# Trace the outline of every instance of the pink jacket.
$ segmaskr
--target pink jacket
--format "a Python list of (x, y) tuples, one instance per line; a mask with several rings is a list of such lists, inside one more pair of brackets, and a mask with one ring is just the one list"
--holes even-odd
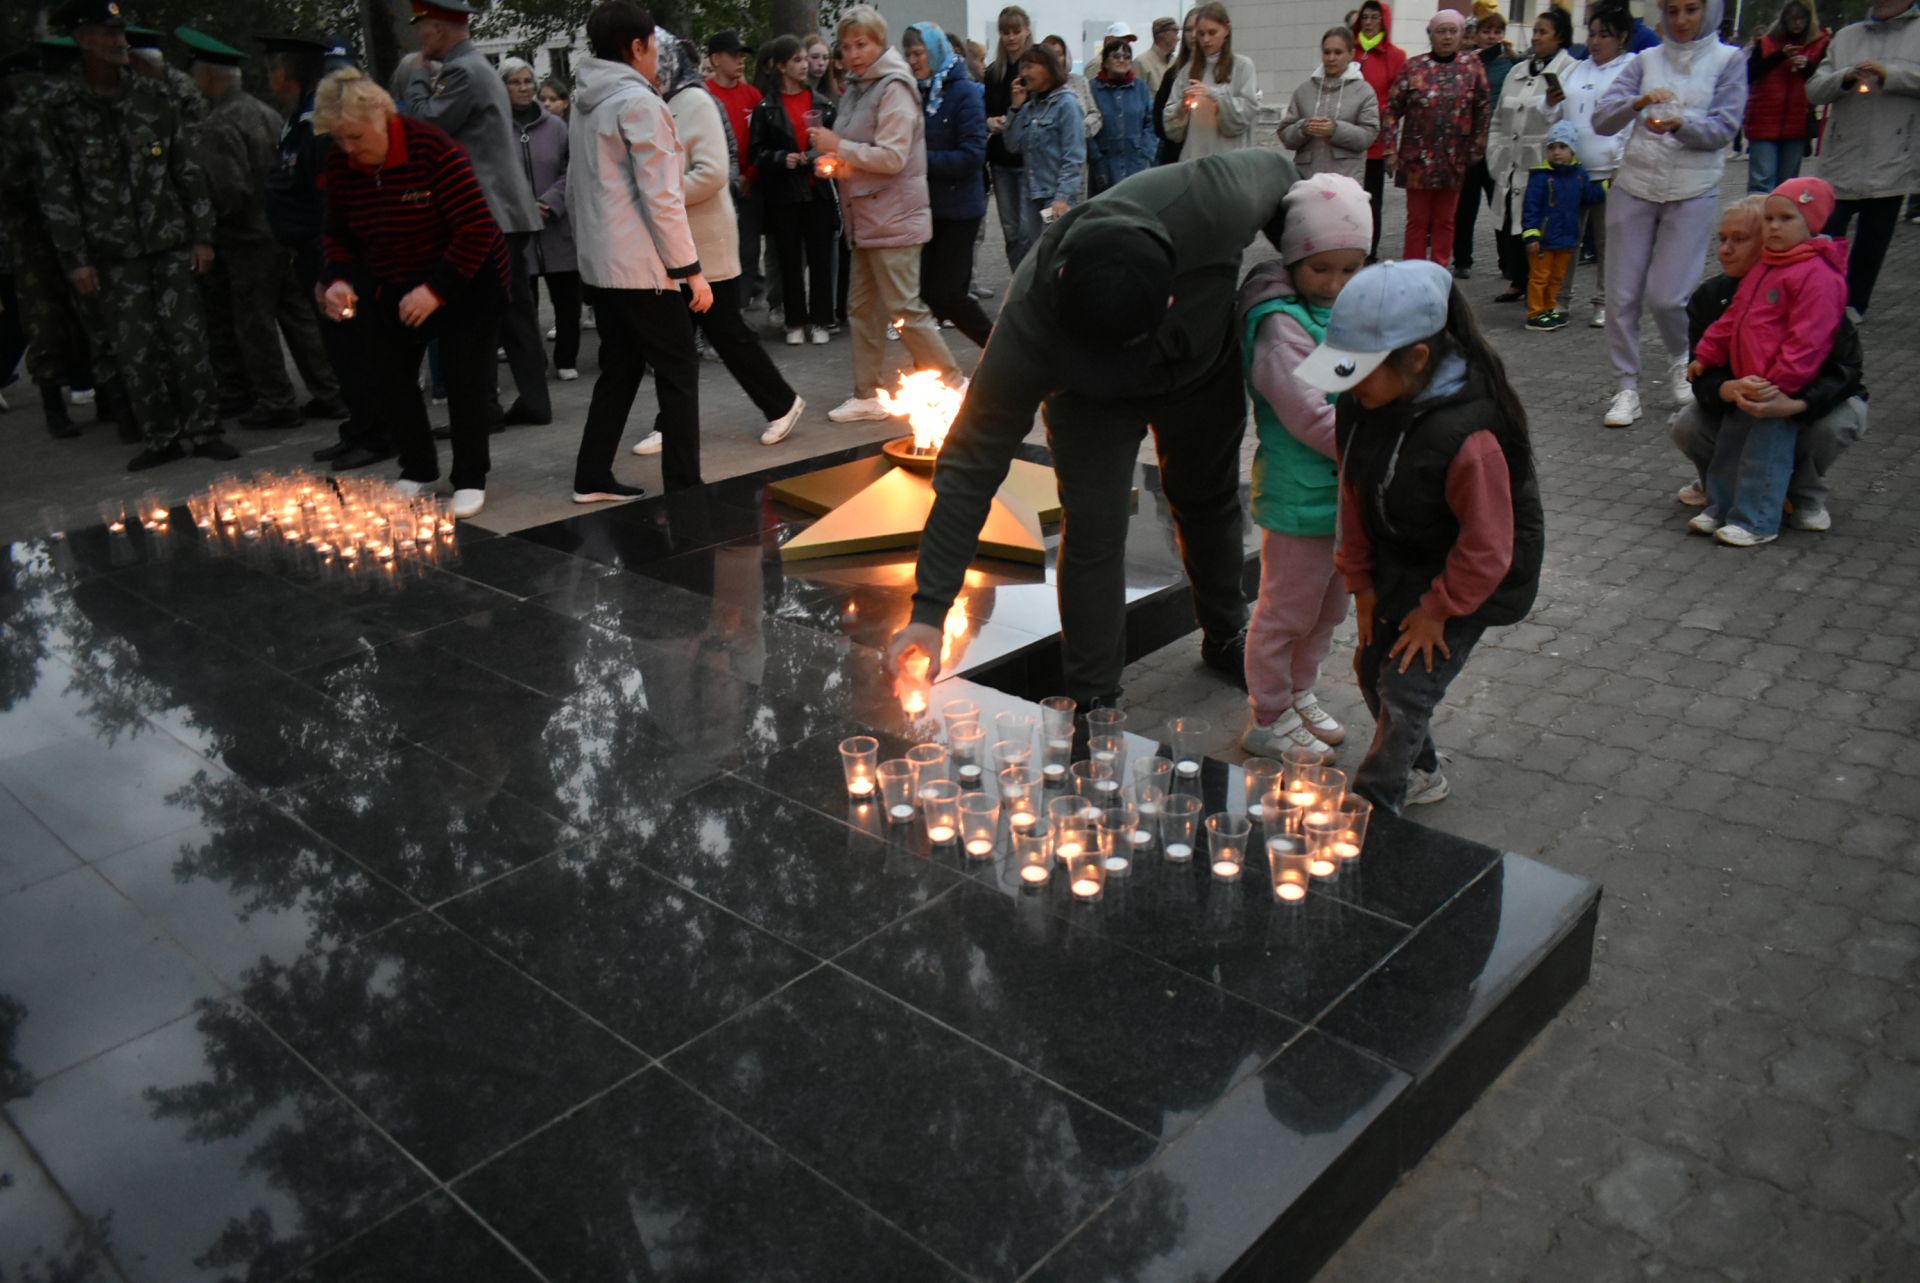
[(1821, 235), (1781, 254), (1770, 252), (1741, 280), (1731, 305), (1707, 330), (1695, 348), (1694, 359), (1705, 367), (1730, 366), (1736, 377), (1762, 376), (1788, 396), (1796, 396), (1812, 379), (1831, 351), (1847, 306), (1847, 243)]

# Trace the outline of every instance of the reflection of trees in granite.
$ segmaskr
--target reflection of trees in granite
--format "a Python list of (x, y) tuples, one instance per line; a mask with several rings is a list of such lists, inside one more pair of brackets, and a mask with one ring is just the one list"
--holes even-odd
[[(60, 1251), (53, 1253), (37, 1246), (31, 1259), (17, 1260), (11, 1273), (0, 1259), (0, 1283), (88, 1283), (105, 1275), (104, 1255), (111, 1233), (110, 1216), (75, 1222), (65, 1235)], [(0, 993), (0, 1104), (30, 1096), (35, 1082), (14, 1055), (20, 1028), (28, 1016), (28, 1009), (9, 994)], [(7, 1198), (19, 1179), (11, 1172), (0, 1168), (0, 1198)], [(53, 1227), (41, 1226), (43, 1232)]]
[(5, 557), (0, 559), (0, 713), (12, 708), (36, 689), (42, 665), (49, 656), (47, 636), (51, 613), (45, 605), (45, 597), (54, 574), (51, 559), (40, 545), (16, 543), (7, 547)]

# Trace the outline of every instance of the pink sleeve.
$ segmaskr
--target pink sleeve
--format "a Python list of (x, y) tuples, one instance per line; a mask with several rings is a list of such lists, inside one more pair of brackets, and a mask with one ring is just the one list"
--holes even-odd
[(1371, 590), (1372, 551), (1365, 527), (1361, 506), (1363, 500), (1348, 485), (1343, 475), (1339, 488), (1338, 515), (1338, 535), (1335, 554), (1335, 565), (1345, 579), (1349, 592), (1357, 594)]
[(1467, 615), (1478, 609), (1503, 581), (1512, 564), (1514, 526), (1510, 474), (1504, 454), (1493, 431), (1483, 430), (1473, 433), (1461, 446), (1448, 469), (1445, 498), (1460, 527), (1444, 568), (1420, 603), (1422, 611), (1439, 619)]
[(1277, 314), (1266, 317), (1257, 328), (1249, 379), (1257, 392), (1270, 404), (1287, 433), (1328, 459), (1336, 458), (1334, 434), (1335, 410), (1325, 393), (1307, 386), (1294, 377), (1294, 371), (1318, 345), (1302, 327), (1289, 318)]
[(1810, 275), (1793, 303), (1794, 322), (1778, 355), (1776, 367), (1766, 372), (1766, 377), (1787, 397), (1796, 397), (1811, 382), (1831, 353), (1847, 304), (1848, 288), (1845, 276), (1836, 271), (1823, 270)]

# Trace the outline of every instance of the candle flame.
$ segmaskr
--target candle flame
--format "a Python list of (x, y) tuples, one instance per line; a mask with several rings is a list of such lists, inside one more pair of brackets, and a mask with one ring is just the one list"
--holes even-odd
[(876, 390), (876, 398), (889, 415), (906, 418), (911, 428), (915, 452), (927, 454), (938, 454), (964, 398), (963, 390), (946, 385), (935, 370), (919, 370), (902, 376), (897, 394), (884, 388)]

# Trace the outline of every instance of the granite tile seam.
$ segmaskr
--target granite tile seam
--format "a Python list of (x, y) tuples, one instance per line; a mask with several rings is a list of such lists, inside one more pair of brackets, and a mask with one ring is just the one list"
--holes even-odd
[(100, 1252), (115, 1278), (127, 1283), (127, 1276), (114, 1255), (110, 1244), (96, 1242), (89, 1231), (91, 1219), (75, 1201), (48, 1165), (41, 1153), (4, 1107), (0, 1105), (0, 1122), (35, 1165), (39, 1176), (56, 1195), (81, 1233), (84, 1241), (90, 1250)]

